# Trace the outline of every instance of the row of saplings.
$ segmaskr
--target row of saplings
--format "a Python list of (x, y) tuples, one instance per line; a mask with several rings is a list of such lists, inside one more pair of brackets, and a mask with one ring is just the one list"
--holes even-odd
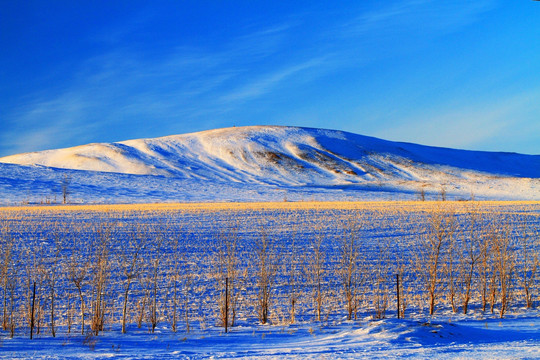
[[(291, 323), (309, 318), (318, 322), (325, 321), (336, 308), (344, 308), (348, 319), (356, 319), (361, 309), (369, 309), (374, 318), (384, 318), (391, 302), (397, 317), (404, 317), (409, 309), (426, 307), (431, 316), (442, 297), (453, 311), (467, 313), (472, 299), (476, 298), (482, 311), (498, 311), (502, 319), (512, 301), (520, 297), (527, 308), (532, 307), (536, 295), (538, 278), (538, 234), (535, 228), (522, 223), (519, 229), (497, 222), (482, 227), (473, 217), (466, 226), (459, 226), (453, 213), (435, 212), (428, 216), (427, 223), (412, 248), (399, 250), (379, 243), (368, 254), (361, 236), (364, 224), (359, 220), (349, 220), (340, 239), (330, 239), (322, 229), (316, 229), (307, 241), (300, 242), (292, 231), (286, 245), (278, 243), (262, 227), (249, 248), (235, 226), (218, 234), (211, 257), (191, 250), (186, 241), (162, 228), (135, 227), (119, 248), (113, 246), (117, 232), (113, 224), (102, 224), (96, 227), (86, 242), (77, 241), (72, 233), (56, 229), (51, 232), (51, 241), (37, 243), (30, 249), (17, 248), (15, 236), (4, 230), (2, 240), (2, 328), (13, 337), (17, 327), (28, 330), (30, 338), (48, 328), (54, 337), (58, 326), (65, 326), (69, 333), (77, 324), (81, 333), (89, 330), (96, 335), (109, 323), (120, 323), (122, 333), (128, 332), (128, 324), (134, 322), (140, 328), (146, 320), (152, 333), (160, 321), (167, 317), (171, 331), (190, 330), (195, 319), (203, 329), (208, 317), (214, 317), (226, 333), (249, 309), (260, 322)], [(212, 309), (210, 316), (204, 309)]]

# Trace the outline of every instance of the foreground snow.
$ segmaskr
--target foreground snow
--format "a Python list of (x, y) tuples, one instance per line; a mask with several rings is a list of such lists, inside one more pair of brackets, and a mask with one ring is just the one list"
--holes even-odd
[(436, 321), (427, 319), (386, 319), (374, 321), (368, 319), (336, 325), (327, 324), (317, 327), (313, 324), (307, 325), (236, 327), (229, 333), (225, 334), (222, 328), (212, 328), (204, 332), (180, 333), (172, 334), (169, 330), (159, 329), (151, 336), (147, 331), (134, 328), (122, 335), (119, 330), (104, 333), (96, 337), (61, 333), (55, 338), (46, 335), (30, 341), (27, 337), (10, 339), (3, 333), (0, 344), (0, 358), (11, 359), (46, 358), (50, 359), (79, 358), (89, 359), (106, 358), (136, 359), (165, 358), (195, 359), (210, 358), (234, 358), (341, 359), (366, 358), (374, 359), (423, 358), (452, 359), (456, 358), (531, 359), (540, 358), (540, 314), (537, 310), (501, 319), (477, 317), (473, 319), (454, 316), (438, 317)]

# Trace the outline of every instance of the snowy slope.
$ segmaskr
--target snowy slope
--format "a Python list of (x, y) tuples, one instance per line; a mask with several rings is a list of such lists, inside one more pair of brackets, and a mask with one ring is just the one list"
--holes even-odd
[[(92, 144), (69, 148), (21, 154), (0, 158), (0, 162), (12, 164), (124, 174), (116, 177), (117, 181), (158, 181), (221, 186), (260, 186), (267, 190), (269, 185), (284, 189), (304, 189), (307, 195), (330, 190), (369, 190), (413, 194), (423, 187), (428, 195), (438, 193), (443, 187), (451, 197), (469, 197), (472, 193), (479, 197), (513, 199), (540, 199), (540, 155), (532, 155), (458, 150), (387, 141), (340, 131), (291, 127), (265, 126), (218, 129), (196, 133), (149, 139), (132, 140), (115, 143)], [(125, 175), (144, 175), (140, 178)]]

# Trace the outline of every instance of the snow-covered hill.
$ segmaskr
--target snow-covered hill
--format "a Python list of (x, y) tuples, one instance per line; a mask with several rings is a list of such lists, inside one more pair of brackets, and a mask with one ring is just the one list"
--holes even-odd
[[(251, 126), (220, 129), (188, 134), (111, 143), (91, 144), (70, 148), (27, 153), (0, 158), (0, 162), (21, 165), (15, 172), (26, 173), (19, 175), (39, 182), (40, 172), (48, 171), (53, 178), (66, 171), (60, 169), (83, 170), (69, 173), (80, 181), (79, 185), (87, 188), (80, 199), (111, 202), (115, 200), (97, 196), (100, 186), (113, 184), (133, 194), (121, 197), (123, 201), (144, 201), (144, 187), (154, 182), (156, 192), (147, 200), (155, 201), (186, 200), (182, 189), (191, 187), (189, 201), (196, 201), (198, 192), (201, 200), (267, 200), (276, 197), (283, 198), (283, 192), (299, 193), (303, 199), (318, 198), (324, 193), (323, 199), (346, 198), (417, 197), (422, 188), (430, 196), (445, 191), (449, 197), (468, 198), (472, 194), (479, 198), (514, 199), (540, 199), (540, 155), (470, 151), (431, 147), (383, 140), (340, 131), (291, 127), (265, 126)], [(9, 173), (16, 169), (3, 164), (0, 190), (15, 181)], [(216, 189), (213, 199), (203, 195), (199, 190), (210, 187)], [(243, 189), (256, 189), (253, 197), (236, 197)], [(104, 182), (97, 181), (97, 177), (110, 179)], [(96, 192), (92, 197), (89, 192), (92, 187)], [(42, 169), (35, 166), (59, 169)]]

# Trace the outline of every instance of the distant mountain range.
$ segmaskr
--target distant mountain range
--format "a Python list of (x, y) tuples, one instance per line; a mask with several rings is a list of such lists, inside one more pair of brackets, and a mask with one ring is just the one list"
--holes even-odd
[(0, 159), (0, 194), (5, 194), (5, 202), (40, 201), (45, 197), (50, 200), (55, 196), (62, 177), (69, 177), (72, 186), (71, 201), (92, 202), (199, 201), (315, 200), (414, 199), (422, 192), (433, 199), (444, 193), (451, 199), (521, 199), (540, 200), (540, 155), (459, 150), (388, 141), (335, 130), (273, 126), (251, 126), (211, 130), (196, 133), (109, 143), (101, 143), (8, 156)]

